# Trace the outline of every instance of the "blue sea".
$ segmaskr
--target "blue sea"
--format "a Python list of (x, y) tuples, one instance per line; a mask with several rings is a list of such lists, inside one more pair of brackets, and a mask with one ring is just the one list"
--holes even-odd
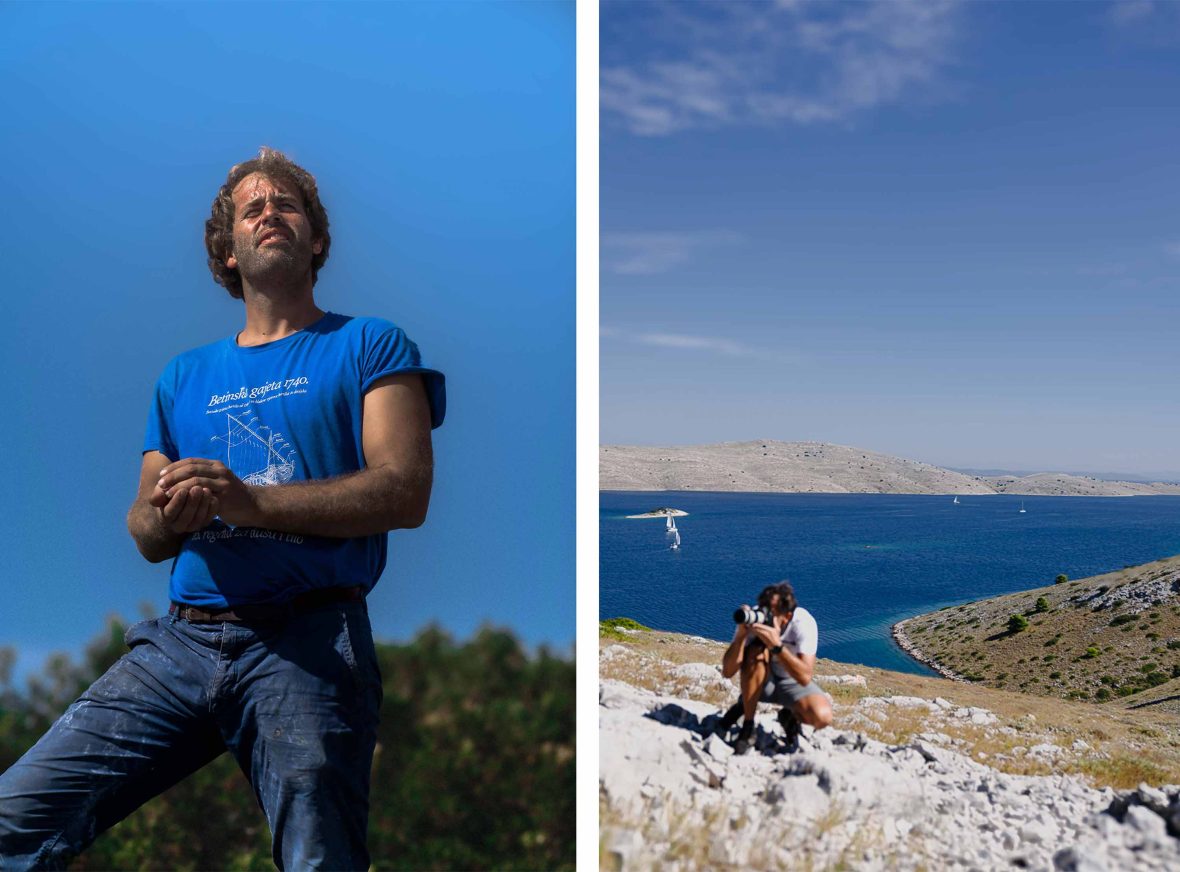
[[(793, 583), (799, 602), (816, 616), (820, 629), (819, 657), (924, 675), (930, 670), (905, 655), (889, 637), (890, 626), (898, 620), (948, 606), (1050, 584), (1060, 572), (1076, 579), (1180, 554), (1180, 496), (1099, 498), (1075, 497), (960, 496), (956, 506), (951, 496), (899, 495), (603, 492), (600, 496), (600, 617), (626, 616), (654, 628), (728, 641), (733, 633), (732, 613), (739, 604), (752, 603), (763, 586), (787, 578)], [(624, 518), (667, 505), (690, 513), (677, 519), (682, 547), (674, 551), (663, 520)]]

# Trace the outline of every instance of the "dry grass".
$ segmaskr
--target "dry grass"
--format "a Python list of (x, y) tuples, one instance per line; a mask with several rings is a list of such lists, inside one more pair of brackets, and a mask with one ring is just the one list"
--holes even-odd
[[(1048, 586), (945, 609), (905, 621), (903, 628), (911, 643), (941, 667), (988, 687), (1090, 702), (1112, 708), (1145, 704), (1180, 715), (1180, 599), (1167, 589), (1170, 582), (1180, 579), (1180, 556), (1099, 576)], [(1103, 595), (1158, 581), (1164, 588), (1147, 608), (1127, 602), (1105, 603)], [(1018, 615), (1028, 620), (1026, 630), (1010, 630), (1008, 621)], [(1038, 599), (1047, 607), (1038, 612)]]
[[(599, 815), (600, 827), (599, 852), (600, 871), (617, 872), (623, 865), (611, 850), (611, 836), (618, 830), (633, 831), (648, 849), (663, 845), (663, 854), (653, 859), (656, 868), (676, 864), (682, 869), (775, 871), (787, 868), (801, 872), (838, 872), (857, 868), (869, 858), (885, 862), (887, 868), (896, 865), (898, 850), (885, 850), (881, 827), (853, 820), (838, 803), (831, 804), (821, 816), (809, 822), (794, 821), (786, 814), (769, 817), (757, 825), (721, 804), (694, 809), (690, 804), (643, 805), (627, 818), (600, 799)], [(747, 849), (726, 861), (712, 843), (725, 833), (733, 836), (735, 844)], [(914, 856), (912, 847), (905, 850), (907, 858)]]
[[(822, 684), (833, 700), (834, 728), (852, 730), (888, 744), (904, 744), (924, 732), (941, 733), (949, 739), (948, 747), (1004, 772), (1034, 775), (1069, 772), (1083, 776), (1096, 787), (1128, 788), (1143, 782), (1156, 785), (1180, 783), (1180, 733), (1176, 716), (1153, 706), (1139, 709), (1067, 700), (820, 659), (817, 665), (817, 676), (864, 675), (868, 685)], [(627, 633), (622, 640), (603, 639), (599, 646), (621, 645), (627, 652), (600, 663), (600, 678), (621, 680), (663, 694), (702, 701), (723, 710), (737, 698), (736, 683), (697, 685), (674, 672), (677, 665), (688, 663), (719, 664), (724, 648), (724, 643), (652, 630)], [(984, 708), (996, 715), (1000, 723), (993, 726), (978, 725), (913, 708), (881, 705), (879, 719), (868, 718), (866, 708), (856, 704), (866, 697), (915, 696), (931, 701), (940, 696), (957, 706)], [(1056, 759), (1041, 759), (1018, 750), (1048, 743), (1063, 749)], [(1072, 750), (1078, 739), (1090, 747), (1084, 750)]]

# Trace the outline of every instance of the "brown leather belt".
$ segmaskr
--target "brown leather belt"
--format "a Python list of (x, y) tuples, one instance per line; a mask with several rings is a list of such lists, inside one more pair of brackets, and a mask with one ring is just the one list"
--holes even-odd
[(311, 610), (337, 602), (362, 601), (366, 598), (361, 586), (324, 588), (305, 592), (284, 603), (241, 605), (219, 611), (207, 611), (195, 606), (172, 602), (168, 614), (195, 623), (247, 622), (281, 621)]

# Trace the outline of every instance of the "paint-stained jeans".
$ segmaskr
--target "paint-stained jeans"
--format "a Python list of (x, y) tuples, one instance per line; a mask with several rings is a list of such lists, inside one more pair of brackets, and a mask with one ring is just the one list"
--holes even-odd
[[(274, 862), (281, 869), (368, 869), (370, 860), (366, 845), (370, 772), (382, 690), (365, 602), (331, 604), (278, 623), (195, 624), (165, 616), (133, 625), (125, 636), (131, 650), (87, 690), (19, 761), (0, 776), (0, 870), (60, 869), (105, 830), (228, 748), (245, 772), (272, 829)], [(191, 834), (198, 840), (218, 831), (216, 820), (208, 832)]]

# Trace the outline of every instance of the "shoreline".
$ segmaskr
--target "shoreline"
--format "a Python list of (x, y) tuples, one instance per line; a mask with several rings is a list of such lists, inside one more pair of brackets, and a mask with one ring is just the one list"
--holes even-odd
[(920, 496), (941, 498), (946, 496), (979, 497), (987, 498), (1004, 496), (1026, 498), (1048, 497), (1053, 498), (1098, 498), (1175, 497), (1180, 497), (1180, 493), (1151, 492), (1126, 494), (1078, 493), (1047, 494), (1041, 493), (1022, 493), (1014, 491), (994, 492), (952, 492), (878, 491), (755, 490), (710, 490), (689, 488), (675, 489), (644, 489), (636, 488), (600, 487), (598, 493), (723, 494), (727, 495), (740, 494), (762, 495), (775, 494), (819, 496), (817, 495), (880, 496)]
[(921, 651), (909, 638), (904, 631), (904, 625), (913, 618), (908, 618), (891, 625), (891, 636), (893, 640), (903, 652), (916, 661), (925, 665), (932, 669), (944, 678), (961, 683), (971, 683), (963, 676), (938, 663), (935, 659)]

